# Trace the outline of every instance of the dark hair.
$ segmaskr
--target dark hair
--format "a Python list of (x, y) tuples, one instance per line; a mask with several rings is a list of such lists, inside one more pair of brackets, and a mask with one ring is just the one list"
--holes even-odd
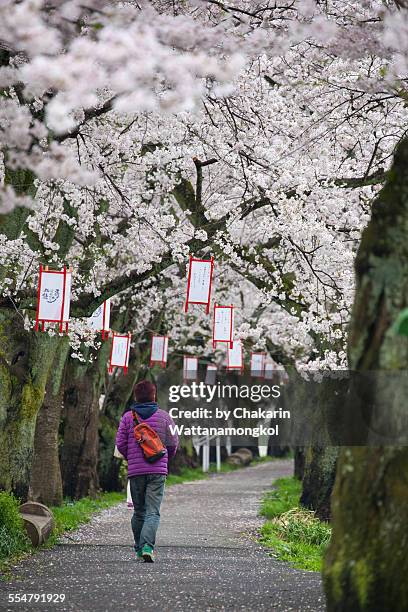
[(142, 381), (136, 384), (133, 391), (134, 396), (135, 400), (139, 403), (151, 402), (155, 401), (156, 397), (156, 385), (151, 382), (146, 380), (142, 380)]

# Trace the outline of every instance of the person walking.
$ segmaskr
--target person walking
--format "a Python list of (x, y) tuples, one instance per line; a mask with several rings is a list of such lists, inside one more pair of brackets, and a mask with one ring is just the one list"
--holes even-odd
[[(134, 546), (138, 560), (146, 562), (154, 562), (154, 550), (157, 532), (160, 520), (160, 508), (164, 493), (166, 477), (168, 473), (168, 461), (176, 454), (178, 446), (178, 434), (171, 432), (170, 427), (175, 425), (168, 413), (160, 409), (156, 401), (157, 395), (156, 386), (151, 382), (144, 380), (135, 385), (133, 393), (134, 400), (122, 417), (117, 431), (116, 444), (118, 450), (128, 462), (128, 475), (134, 510), (131, 523), (135, 544)], [(135, 435), (135, 425), (149, 425), (146, 432), (159, 435), (158, 442), (163, 449), (153, 457), (146, 457), (143, 448), (143, 440), (137, 441)]]

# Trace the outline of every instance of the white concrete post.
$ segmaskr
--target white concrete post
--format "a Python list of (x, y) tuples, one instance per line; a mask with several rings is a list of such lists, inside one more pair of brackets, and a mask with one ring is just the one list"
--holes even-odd
[(206, 472), (206, 446), (203, 442), (203, 444), (201, 444), (202, 450), (202, 471), (205, 472)]
[(228, 457), (230, 454), (231, 456), (232, 449), (231, 438), (232, 437), (228, 436), (226, 438), (226, 449)]
[(216, 438), (216, 466), (217, 472), (220, 472), (221, 468), (221, 449), (220, 438), (218, 435)]
[(208, 435), (203, 445), (203, 472), (208, 472), (209, 470), (210, 458), (210, 440)]

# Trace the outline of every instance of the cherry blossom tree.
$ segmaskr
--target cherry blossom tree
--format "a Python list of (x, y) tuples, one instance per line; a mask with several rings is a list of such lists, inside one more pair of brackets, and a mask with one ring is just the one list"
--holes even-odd
[[(188, 254), (216, 257), (215, 291), (221, 299), (237, 305), (236, 332), (249, 347), (266, 348), (275, 360), (300, 370), (347, 368), (347, 331), (355, 292), (353, 262), (376, 195), (392, 175), (390, 169), (394, 148), (406, 136), (407, 10), (403, 2), (285, 0), (281, 2), (218, 1), (137, 3), (8, 1), (0, 6), (0, 138), (2, 150), (0, 213), (0, 486), (25, 495), (29, 484), (37, 413), (50, 401), (61, 405), (66, 370), (70, 372), (72, 396), (85, 388), (92, 372), (92, 429), (87, 438), (94, 457), (99, 396), (106, 382), (105, 351), (86, 319), (111, 296), (116, 327), (134, 332), (135, 378), (143, 355), (139, 340), (147, 341), (152, 328), (171, 332), (173, 353), (193, 352), (205, 359), (222, 360), (222, 353), (212, 354), (210, 321), (198, 307), (187, 318), (182, 311)], [(73, 265), (74, 287), (68, 341), (52, 330), (35, 335), (33, 328), (39, 262), (54, 268)], [(95, 461), (90, 474), (69, 486), (69, 493), (79, 495), (97, 485)], [(79, 441), (70, 436), (67, 415), (66, 455)], [(65, 413), (72, 416), (75, 410), (65, 396)], [(69, 473), (69, 461), (63, 460), (63, 473)], [(116, 374), (108, 384), (119, 382)]]
[[(245, 6), (237, 6), (238, 14), (217, 4), (174, 15), (167, 13), (165, 3), (153, 18), (151, 6), (110, 10), (105, 6), (62, 4), (52, 9), (41, 3), (9, 3), (4, 32), (3, 75), (7, 83), (4, 105), (10, 119), (4, 132), (4, 187), (22, 195), (26, 204), (3, 216), (2, 303), (24, 337), (32, 338), (34, 346), (11, 355), (10, 361), (25, 370), (24, 358), (46, 365), (37, 355), (43, 344), (51, 360), (50, 342), (57, 346), (58, 338), (26, 335), (31, 324), (27, 316), (35, 306), (38, 261), (58, 267), (68, 262), (76, 270), (72, 313), (75, 319), (70, 335), (73, 357), (81, 355), (80, 346), (94, 343), (84, 320), (105, 299), (167, 272), (183, 276), (188, 251), (214, 252), (231, 272), (225, 277), (232, 296), (243, 275), (256, 287), (265, 304), (263, 329), (272, 329), (272, 342), (305, 364), (345, 364), (344, 331), (353, 288), (351, 262), (360, 230), (366, 221), (372, 184), (384, 178), (382, 169), (400, 132), (401, 104), (392, 101), (399, 96), (351, 90), (346, 80), (363, 82), (372, 68), (369, 59), (345, 60), (333, 54), (316, 75), (316, 57), (320, 51), (302, 39), (316, 21), (302, 8), (303, 14), (290, 3), (277, 12), (269, 8), (261, 29), (258, 15), (245, 15)], [(163, 115), (163, 101), (171, 90), (175, 96), (170, 109), (188, 108), (186, 91), (177, 95), (165, 75), (159, 80), (156, 71), (183, 69), (190, 52), (193, 64), (201, 47), (207, 55), (199, 61), (211, 70), (190, 68), (195, 78), (176, 80), (180, 87), (191, 87), (191, 99), (207, 94), (193, 116), (187, 109), (175, 115)], [(232, 77), (236, 66), (230, 54), (245, 41), (245, 50), (258, 54), (234, 83), (235, 93), (221, 99), (202, 77), (217, 77), (221, 81)], [(148, 40), (143, 34), (147, 15), (151, 15), (148, 39), (161, 59), (167, 47), (169, 64), (153, 62), (148, 75), (137, 65), (128, 66), (128, 57), (134, 59), (134, 39)], [(133, 90), (140, 90), (153, 101), (148, 107), (131, 102), (132, 114), (127, 106)], [(47, 376), (46, 371), (34, 395), (31, 411), (35, 419)], [(134, 80), (119, 79), (117, 66), (134, 72)], [(218, 61), (218, 41), (229, 54), (229, 62)], [(27, 394), (25, 374), (15, 402)], [(187, 43), (174, 53), (175, 35)], [(262, 320), (258, 319), (254, 337), (261, 338)], [(301, 24), (295, 45), (292, 25)], [(381, 133), (377, 137), (372, 129), (379, 121)], [(363, 191), (344, 189), (369, 184)], [(203, 22), (208, 27), (208, 37), (202, 37)], [(345, 100), (337, 106), (339, 87)], [(97, 65), (97, 79), (88, 78)], [(35, 195), (35, 209), (26, 199)], [(345, 212), (345, 220), (338, 224), (337, 217)], [(350, 202), (344, 208), (344, 193)], [(324, 159), (322, 169), (315, 161)], [(29, 10), (28, 21), (21, 18)]]

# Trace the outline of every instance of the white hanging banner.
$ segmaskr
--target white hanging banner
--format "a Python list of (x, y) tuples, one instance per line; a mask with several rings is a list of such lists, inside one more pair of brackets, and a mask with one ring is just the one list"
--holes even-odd
[(109, 338), (110, 322), (110, 297), (104, 303), (100, 305), (88, 319), (88, 323), (91, 328), (97, 331), (102, 331), (102, 339)]
[(252, 376), (263, 378), (265, 373), (265, 353), (251, 353), (250, 362), (250, 371)]
[(208, 315), (210, 306), (213, 270), (214, 266), (213, 257), (209, 260), (195, 259), (190, 254), (187, 288), (187, 295), (185, 307), (185, 312), (188, 312), (188, 304), (206, 304), (206, 312)]
[(126, 335), (120, 335), (113, 332), (112, 335), (112, 342), (110, 358), (109, 365), (109, 372), (111, 373), (114, 367), (120, 367), (124, 368), (125, 375), (127, 372), (129, 360), (130, 344), (131, 337), (130, 333)]
[(67, 270), (65, 277), (64, 305), (63, 308), (63, 318), (62, 322), (66, 324), (66, 332), (68, 329), (68, 324), (70, 316), (70, 304), (72, 285), (72, 272)]
[(265, 361), (264, 374), (264, 378), (270, 380), (272, 379), (276, 370), (276, 366), (274, 362), (268, 361), (266, 363)]
[(234, 307), (233, 305), (227, 306), (220, 306), (214, 303), (213, 328), (213, 348), (215, 348), (217, 342), (228, 342), (231, 349), (233, 344)]
[(168, 353), (168, 336), (157, 336), (153, 335), (151, 343), (150, 367), (156, 363), (161, 364), (164, 368), (166, 365)]
[(185, 355), (183, 361), (183, 377), (185, 381), (191, 380), (195, 381), (197, 379), (198, 371), (198, 359), (199, 358)]
[(235, 340), (232, 345), (232, 349), (229, 345), (227, 351), (227, 370), (238, 369), (242, 371), (244, 368), (243, 352), (243, 348), (240, 340)]
[(210, 385), (212, 385), (216, 384), (217, 372), (217, 366), (208, 363), (206, 373), (205, 384)]
[(70, 310), (70, 305), (72, 281), (72, 270), (67, 270), (65, 266), (63, 271), (50, 270), (40, 264), (38, 287), (36, 322), (35, 328), (37, 332), (41, 322), (43, 331), (45, 322), (60, 323), (60, 332), (62, 332), (65, 324), (65, 331), (68, 332), (68, 326)]

